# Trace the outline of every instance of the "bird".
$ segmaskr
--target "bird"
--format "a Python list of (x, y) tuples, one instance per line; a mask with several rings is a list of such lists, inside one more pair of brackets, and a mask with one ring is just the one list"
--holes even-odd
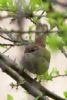
[(48, 71), (49, 67), (50, 59), (50, 53), (47, 48), (43, 47), (38, 47), (40, 48), (32, 49), (30, 47), (30, 51), (29, 48), (25, 48), (29, 51), (25, 51), (24, 58), (23, 56), (22, 64), (24, 67), (26, 69), (30, 72), (34, 74), (41, 75)]
[[(47, 72), (49, 68), (50, 60), (51, 55), (49, 50), (48, 50), (44, 44), (43, 38), (45, 35), (44, 34), (46, 33), (42, 34), (39, 33), (36, 37), (35, 40), (35, 42), (25, 47), (25, 50), (23, 58), (21, 64), (22, 62), (22, 64), (24, 68), (25, 69), (30, 72), (34, 74), (41, 75)], [(39, 31), (41, 30), (38, 30), (38, 27), (40, 27), (41, 28), (42, 26), (41, 32), (42, 31), (43, 32), (45, 28), (42, 27), (43, 25), (41, 25), (40, 23), (36, 25), (40, 25), (35, 28), (37, 29), (35, 30)], [(45, 25), (43, 26), (45, 27)], [(46, 40), (46, 37), (45, 38)]]

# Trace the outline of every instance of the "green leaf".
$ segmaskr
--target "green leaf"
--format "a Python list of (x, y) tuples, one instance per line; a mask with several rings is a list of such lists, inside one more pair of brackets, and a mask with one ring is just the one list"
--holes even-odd
[(42, 3), (42, 10), (48, 11), (49, 9), (49, 2), (46, 2)]
[(12, 97), (9, 93), (7, 96), (7, 100), (14, 100), (13, 95)]
[(0, 45), (0, 48), (6, 48), (8, 46)]
[(67, 69), (63, 72), (66, 74), (67, 74)]
[(37, 98), (36, 96), (34, 100), (39, 100), (40, 97), (38, 96)]
[(67, 98), (67, 91), (65, 91), (64, 94), (65, 98)]
[(67, 31), (65, 30), (60, 31), (62, 32), (58, 32), (59, 35), (62, 39), (65, 45), (66, 44), (67, 46)]
[(39, 0), (30, 0), (30, 4), (29, 2), (30, 7), (32, 10), (33, 12), (38, 6), (39, 8)]
[(7, 3), (7, 0), (0, 0), (0, 7), (5, 7)]
[(47, 20), (51, 27), (52, 28), (56, 26), (56, 20), (52, 18), (48, 18)]
[(41, 75), (37, 75), (37, 78), (40, 80), (52, 80), (52, 78), (51, 74), (48, 73), (48, 70), (47, 72)]
[(38, 17), (33, 17), (33, 21), (36, 23), (38, 23), (40, 20), (39, 21)]
[(25, 8), (27, 5), (25, 0), (22, 0), (22, 6)]
[(67, 25), (63, 24), (64, 25), (60, 25), (60, 29), (65, 31), (66, 30), (67, 32)]
[(52, 33), (54, 34), (50, 34), (46, 39), (46, 42), (48, 45), (52, 50), (56, 50), (60, 48), (61, 48), (62, 44), (63, 46), (63, 41), (61, 37), (56, 34)]
[(47, 14), (48, 18), (53, 18), (54, 19), (61, 18), (62, 17), (63, 19), (63, 14), (62, 14), (58, 12), (50, 12)]
[(15, 12), (17, 9), (17, 7), (16, 3), (13, 2), (13, 0), (0, 0), (0, 9), (13, 11)]
[(49, 3), (48, 2), (44, 2), (41, 0), (30, 0), (30, 1), (29, 5), (32, 10), (32, 11), (37, 10), (48, 10), (49, 6)]
[(59, 26), (63, 25), (64, 21), (64, 18), (62, 17), (58, 18), (57, 19), (57, 25), (61, 25)]
[(54, 67), (50, 73), (51, 76), (58, 76), (59, 74), (59, 70), (58, 69)]

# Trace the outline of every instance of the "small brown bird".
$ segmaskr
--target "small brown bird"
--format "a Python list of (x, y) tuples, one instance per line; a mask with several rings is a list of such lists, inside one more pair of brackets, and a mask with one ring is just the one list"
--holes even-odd
[(23, 67), (29, 71), (30, 72), (38, 75), (42, 75), (43, 74), (48, 70), (50, 61), (50, 53), (48, 49), (43, 45), (43, 35), (38, 35), (36, 38), (35, 43), (31, 44), (33, 45), (26, 46), (25, 52), (22, 62)]
[(29, 52), (25, 52), (22, 63), (24, 67), (24, 68), (33, 73), (40, 75), (44, 73), (48, 70), (50, 61), (50, 52), (45, 48), (39, 47), (41, 48), (39, 48), (36, 50), (33, 49), (32, 51), (31, 48)]

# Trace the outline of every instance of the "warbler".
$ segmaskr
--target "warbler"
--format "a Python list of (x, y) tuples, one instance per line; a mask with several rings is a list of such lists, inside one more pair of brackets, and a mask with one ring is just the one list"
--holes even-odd
[[(47, 49), (44, 47), (45, 48), (41, 47), (40, 48), (36, 49), (38, 48), (34, 49), (30, 49), (29, 51), (25, 51), (24, 57), (23, 58), (22, 63), (25, 69), (26, 69), (30, 72), (34, 74), (38, 74), (39, 75), (43, 74), (48, 70), (50, 61), (50, 52), (47, 50), (49, 49)], [(28, 47), (28, 49), (29, 49), (29, 48)]]

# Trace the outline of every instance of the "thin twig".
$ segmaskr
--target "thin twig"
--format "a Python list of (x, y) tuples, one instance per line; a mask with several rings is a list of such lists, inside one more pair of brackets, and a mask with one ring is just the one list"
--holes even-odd
[(13, 33), (11, 34), (16, 33), (23, 33), (21, 34), (26, 33), (30, 33), (28, 32), (35, 33), (45, 33), (45, 34), (49, 33), (53, 33), (58, 32), (56, 33), (63, 32), (67, 32), (67, 30), (59, 30), (55, 31), (51, 30), (45, 31), (46, 30), (40, 31), (33, 30), (31, 31), (26, 31), (14, 30), (9, 30), (11, 31), (8, 30), (0, 29), (0, 34), (3, 33), (9, 34)]
[(67, 53), (64, 48), (59, 49), (61, 50), (61, 51), (65, 56), (67, 59)]
[(63, 77), (67, 77), (67, 74), (65, 74), (61, 75), (54, 76), (51, 78)]
[(6, 48), (7, 49), (3, 51), (2, 54), (6, 53), (7, 51), (11, 49), (11, 45), (10, 47)]
[(0, 37), (11, 42), (15, 43), (19, 43), (24, 41), (25, 40), (20, 41), (11, 39), (10, 38), (6, 38), (6, 37), (0, 34)]
[(36, 22), (31, 18), (29, 18), (31, 22), (34, 22), (32, 23), (36, 25)]
[(45, 11), (44, 9), (41, 14), (42, 15), (40, 15), (36, 18), (40, 19), (43, 15)]
[[(1, 46), (13, 46), (18, 45), (16, 46), (25, 45), (30, 44), (26, 42), (29, 42), (27, 41), (21, 40), (23, 41), (14, 40), (7, 38), (4, 36), (0, 34), (1, 37), (14, 43), (15, 44), (8, 44), (0, 43)], [(41, 31), (18, 31), (12, 30), (10, 31), (1, 29), (0, 31), (1, 33), (5, 33), (9, 34), (12, 33), (26, 33), (30, 32), (35, 33), (39, 33)], [(61, 51), (65, 56), (67, 59), (67, 52), (63, 49), (65, 48), (60, 48)], [(63, 30), (59, 31), (46, 31), (48, 32), (43, 31), (43, 33), (48, 34), (46, 33), (50, 33), (54, 32), (52, 33), (57, 32), (63, 32)], [(66, 30), (65, 31), (66, 33)], [(42, 31), (41, 32), (42, 34)]]
[(8, 44), (4, 43), (0, 43), (0, 46), (17, 46), (26, 45), (30, 44), (26, 41), (24, 42), (18, 43), (10, 44), (12, 43)]
[(0, 37), (4, 39), (9, 41), (14, 42), (14, 41), (8, 38), (7, 38), (4, 36), (0, 34)]
[(0, 34), (0, 37), (11, 42), (13, 42), (13, 44), (9, 43), (11, 44), (0, 43), (1, 46), (14, 46), (17, 45), (15, 46), (25, 45), (29, 44), (28, 41), (22, 40), (23, 41), (14, 40), (7, 38), (4, 36)]
[(15, 46), (15, 44), (12, 44), (0, 43), (0, 46)]

